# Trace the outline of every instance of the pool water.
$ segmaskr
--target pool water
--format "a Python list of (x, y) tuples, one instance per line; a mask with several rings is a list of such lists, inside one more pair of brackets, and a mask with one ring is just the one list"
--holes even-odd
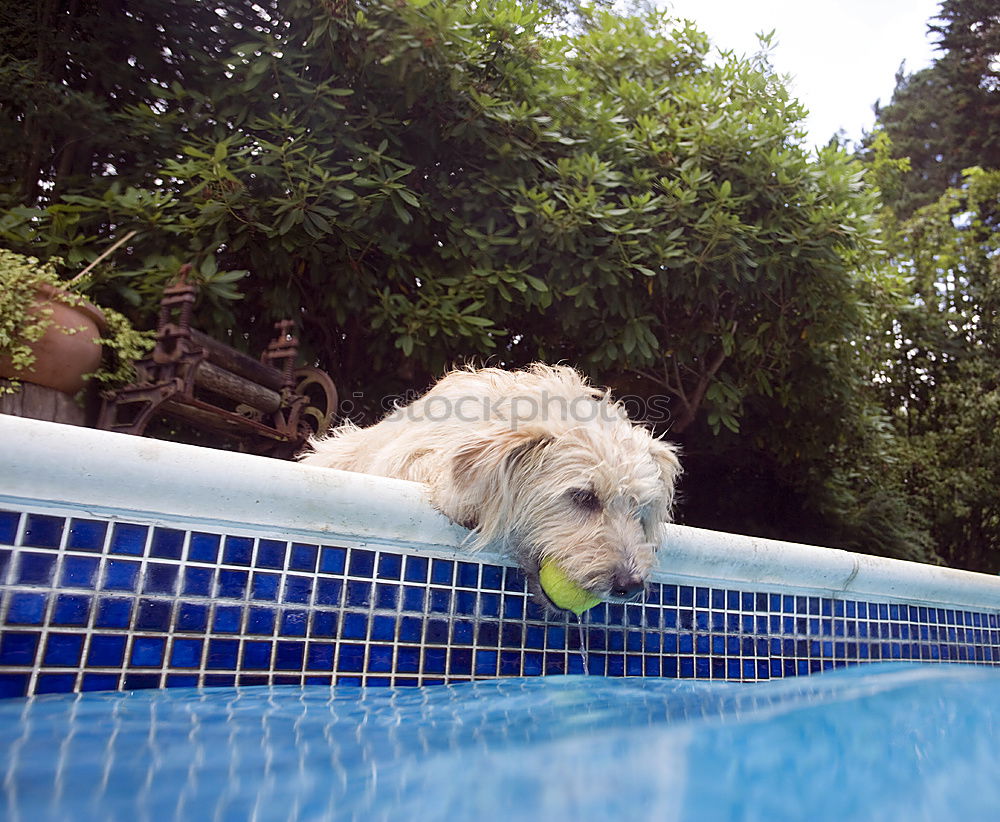
[(1000, 670), (972, 666), (879, 664), (757, 684), (585, 677), (523, 678), (417, 688), (257, 687), (47, 696), (0, 702), (0, 772), (4, 783), (0, 817), (11, 820), (387, 820), (681, 820), (991, 820), (1000, 818)]

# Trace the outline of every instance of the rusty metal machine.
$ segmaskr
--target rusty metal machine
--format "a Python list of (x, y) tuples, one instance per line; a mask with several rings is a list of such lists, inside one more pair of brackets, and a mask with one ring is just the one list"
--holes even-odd
[(293, 335), (294, 324), (288, 319), (275, 324), (276, 335), (258, 360), (191, 327), (191, 317), (198, 289), (186, 281), (190, 267), (184, 266), (176, 282), (165, 289), (161, 302), (155, 348), (150, 355), (137, 363), (138, 380), (104, 399), (97, 427), (141, 436), (152, 421), (162, 415), (183, 420), (197, 429), (215, 432), (238, 441), (244, 450), (288, 459), (299, 450), (311, 434), (327, 430), (335, 418), (338, 402), (336, 386), (326, 373), (314, 367), (296, 367), (298, 340)]

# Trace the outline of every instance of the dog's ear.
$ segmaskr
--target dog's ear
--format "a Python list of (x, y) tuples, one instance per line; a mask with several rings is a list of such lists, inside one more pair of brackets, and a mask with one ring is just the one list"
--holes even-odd
[(510, 530), (510, 523), (503, 523), (512, 508), (513, 497), (522, 487), (514, 475), (542, 457), (544, 449), (552, 440), (551, 435), (529, 429), (522, 430), (499, 429), (490, 433), (477, 435), (466, 442), (454, 453), (451, 463), (451, 478), (452, 498), (446, 511), (453, 519), (474, 528), (478, 533), (477, 543), (485, 544), (500, 533)]
[(650, 453), (660, 472), (663, 489), (665, 519), (669, 518), (669, 514), (673, 504), (676, 484), (682, 470), (678, 457), (678, 449), (674, 445), (658, 439), (652, 439), (650, 445)]

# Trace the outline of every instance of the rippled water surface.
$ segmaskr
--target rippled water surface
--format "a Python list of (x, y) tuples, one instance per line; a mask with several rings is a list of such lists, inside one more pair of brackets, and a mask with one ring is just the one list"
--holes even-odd
[(1000, 670), (951, 665), (873, 665), (808, 677), (755, 684), (575, 677), (508, 679), (447, 686), (389, 689), (266, 687), (51, 696), (0, 702), (0, 773), (4, 785), (0, 817), (12, 820), (361, 820), (610, 820), (1000, 820)]

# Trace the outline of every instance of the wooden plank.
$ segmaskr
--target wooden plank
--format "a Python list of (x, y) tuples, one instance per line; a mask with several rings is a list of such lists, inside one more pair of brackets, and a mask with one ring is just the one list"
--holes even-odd
[[(19, 390), (12, 394), (8, 393), (0, 394), (0, 413), (60, 423), (83, 426), (88, 425), (86, 408), (72, 396), (53, 389), (26, 382), (22, 382)], [(10, 385), (8, 380), (0, 380), (5, 385)]]

